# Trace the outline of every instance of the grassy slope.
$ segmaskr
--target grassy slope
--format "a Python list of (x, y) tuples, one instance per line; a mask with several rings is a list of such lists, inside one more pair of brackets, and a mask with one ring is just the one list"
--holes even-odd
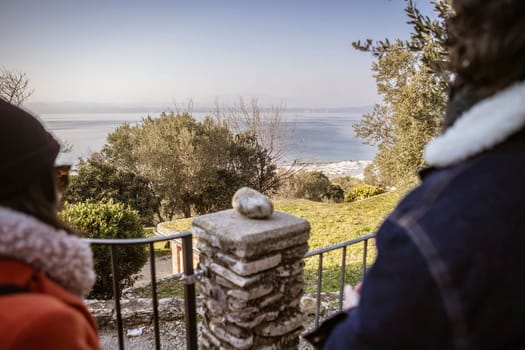
[[(311, 225), (311, 236), (309, 242), (310, 250), (328, 246), (374, 232), (400, 199), (399, 193), (393, 192), (356, 202), (335, 204), (331, 203), (320, 203), (303, 200), (289, 200), (277, 201), (275, 205), (277, 210), (301, 217), (309, 221)], [(339, 287), (342, 250), (324, 254), (323, 259), (322, 291), (336, 291)], [(346, 272), (345, 281), (352, 284), (360, 281), (363, 255), (363, 244), (357, 244), (347, 249)], [(313, 257), (305, 260), (305, 278), (307, 285), (307, 292), (315, 291), (317, 280), (318, 257)], [(375, 256), (374, 242), (370, 241), (367, 260), (370, 265)]]
[[(274, 202), (276, 210), (288, 213), (305, 219), (309, 221), (311, 225), (311, 237), (309, 243), (310, 249), (314, 249), (323, 247), (367, 234), (376, 230), (383, 219), (393, 208), (400, 198), (398, 192), (391, 192), (357, 202), (349, 203), (338, 203), (340, 204), (316, 202), (305, 200), (281, 199)], [(187, 219), (181, 219), (163, 224), (168, 227), (180, 231), (190, 230), (191, 226), (191, 218)]]
[(336, 204), (332, 203), (322, 203), (303, 200), (280, 200), (275, 203), (276, 210), (288, 213), (305, 219), (309, 221), (311, 225), (311, 236), (309, 241), (310, 249), (316, 249), (348, 240), (370, 233), (376, 230), (385, 217), (393, 208), (399, 199), (399, 194), (395, 191), (357, 202)]
[[(353, 203), (322, 203), (305, 200), (275, 200), (275, 206), (276, 210), (288, 213), (308, 220), (311, 225), (311, 234), (309, 242), (309, 249), (311, 250), (328, 246), (374, 232), (400, 199), (400, 194), (395, 191)], [(323, 255), (322, 291), (336, 291), (339, 287), (342, 250), (337, 251)], [(347, 267), (345, 279), (347, 283), (356, 283), (361, 277), (361, 272), (363, 253), (363, 243), (348, 248), (346, 261)], [(315, 291), (317, 280), (318, 257), (313, 257), (305, 260), (305, 278), (307, 285), (306, 292), (310, 293)], [(189, 230), (191, 225), (191, 219), (184, 219), (164, 224), (179, 231)], [(369, 264), (373, 261), (375, 254), (373, 240), (369, 244), (367, 259)]]

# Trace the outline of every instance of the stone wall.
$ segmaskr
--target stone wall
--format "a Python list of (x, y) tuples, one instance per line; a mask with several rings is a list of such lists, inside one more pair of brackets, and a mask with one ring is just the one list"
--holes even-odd
[[(150, 325), (153, 320), (153, 315), (152, 300), (148, 298), (134, 298), (130, 299), (121, 299), (121, 315), (126, 328), (132, 328), (138, 326)], [(116, 314), (114, 300), (84, 300), (88, 309), (92, 314), (97, 322), (100, 329), (110, 328), (116, 328)], [(184, 319), (184, 299), (180, 298), (163, 298), (159, 300), (159, 315), (160, 321), (166, 322), (175, 320)]]
[(202, 299), (203, 321), (199, 340), (201, 349), (297, 349), (304, 322), (300, 307), (300, 303), (304, 288), (303, 271), (304, 264), (303, 257), (308, 248), (309, 226), (307, 221), (276, 211), (269, 219), (261, 220), (248, 219), (232, 209), (195, 218), (191, 229), (198, 240), (198, 247), (200, 251), (200, 266), (207, 272), (199, 285)]
[[(131, 298), (121, 300), (122, 306), (122, 317), (127, 328), (152, 325), (153, 317), (152, 299), (148, 298)], [(116, 327), (116, 316), (114, 300), (84, 300), (88, 309), (94, 317), (100, 329), (112, 329)], [(159, 319), (163, 322), (168, 322), (180, 320), (184, 320), (184, 299), (175, 297), (173, 298), (163, 298), (159, 299)], [(337, 307), (338, 293), (321, 293), (320, 315), (325, 315), (329, 312), (335, 312)], [(315, 315), (317, 301), (316, 296), (312, 294), (308, 294), (301, 297), (301, 311), (306, 316), (311, 316)], [(197, 312), (202, 314), (202, 298), (197, 296)]]

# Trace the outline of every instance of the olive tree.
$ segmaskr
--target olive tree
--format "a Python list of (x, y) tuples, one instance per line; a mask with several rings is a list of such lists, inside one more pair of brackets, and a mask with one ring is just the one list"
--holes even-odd
[(229, 207), (232, 195), (240, 186), (249, 186), (267, 194), (279, 186), (275, 165), (270, 156), (268, 150), (261, 145), (256, 135), (248, 131), (237, 133), (233, 133), (225, 124), (208, 117), (199, 122), (189, 114), (162, 113), (158, 118), (147, 117), (137, 125), (124, 124), (108, 136), (108, 143), (101, 152), (109, 161), (121, 168), (140, 174), (151, 181), (153, 191), (161, 200), (162, 212), (159, 216), (160, 221), (181, 215), (187, 217)]
[(76, 175), (72, 176), (66, 195), (65, 200), (71, 203), (83, 202), (87, 200), (96, 201), (100, 201), (112, 199), (116, 203), (122, 203), (127, 205), (138, 212), (144, 225), (151, 225), (155, 222), (154, 218), (160, 209), (160, 198), (154, 193), (151, 181), (145, 177), (137, 173), (124, 168), (120, 168), (105, 158), (99, 153), (95, 153), (89, 159), (80, 161), (76, 168)]
[(424, 165), (422, 154), (425, 144), (441, 131), (447, 99), (450, 74), (447, 69), (448, 56), (446, 48), (446, 37), (445, 22), (452, 12), (449, 0), (438, 0), (432, 2), (437, 15), (435, 19), (423, 15), (411, 0), (407, 2), (406, 12), (413, 30), (410, 40), (396, 40), (392, 42), (387, 39), (374, 43), (369, 39), (363, 43), (359, 42), (354, 43), (355, 48), (372, 54), (376, 59), (372, 66), (378, 91), (383, 101), (375, 105), (372, 112), (364, 115), (362, 119), (354, 128), (357, 136), (369, 143), (378, 145), (378, 151), (369, 170), (380, 184), (387, 186), (403, 184), (409, 185), (416, 182), (416, 171)]

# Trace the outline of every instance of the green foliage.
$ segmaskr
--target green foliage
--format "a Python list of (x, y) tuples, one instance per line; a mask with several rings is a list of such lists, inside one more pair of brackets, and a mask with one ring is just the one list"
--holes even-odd
[(345, 198), (345, 202), (353, 202), (358, 200), (362, 200), (368, 198), (381, 194), (385, 192), (384, 188), (364, 183), (361, 183), (351, 188), (346, 194)]
[[(177, 279), (172, 279), (168, 280), (162, 281), (157, 284), (157, 293), (160, 298), (170, 298), (177, 297), (181, 298), (184, 297), (184, 286), (183, 282)], [(140, 287), (133, 290), (134, 294), (142, 298), (151, 298), (152, 293), (150, 285), (144, 287)], [(196, 293), (199, 292), (197, 287)]]
[(255, 135), (248, 132), (233, 134), (226, 125), (207, 118), (200, 122), (187, 113), (182, 114), (162, 113), (159, 118), (146, 118), (139, 124), (135, 126), (124, 124), (108, 136), (108, 143), (102, 153), (108, 160), (119, 168), (139, 174), (151, 181), (154, 193), (161, 198), (162, 214), (158, 212), (161, 222), (166, 217), (170, 219), (181, 214), (185, 217), (228, 208), (233, 194), (239, 187), (250, 186), (264, 193), (273, 192), (279, 185), (276, 175), (276, 167), (267, 150), (260, 145)]
[(364, 181), (358, 178), (349, 176), (344, 176), (346, 177), (339, 177), (332, 179), (332, 183), (339, 186), (343, 189), (344, 192), (347, 192), (352, 187), (363, 182)]
[(334, 184), (330, 184), (324, 197), (327, 201), (338, 203), (342, 202), (344, 199), (345, 194), (343, 189), (338, 185)]
[(319, 171), (299, 171), (285, 181), (281, 187), (280, 196), (287, 198), (297, 198), (306, 199), (314, 201), (325, 201), (339, 203), (344, 200), (344, 190), (337, 184), (333, 184), (326, 175)]
[[(407, 0), (407, 5), (405, 11), (408, 18), (407, 23), (413, 27), (413, 31), (411, 33), (410, 40), (400, 42), (408, 50), (415, 53), (420, 54), (421, 62), (428, 70), (443, 76), (447, 80), (449, 73), (449, 60), (447, 48), (447, 40), (446, 21), (453, 15), (452, 0), (434, 0), (429, 2), (434, 6), (434, 11), (437, 16), (433, 18), (423, 14), (417, 7), (414, 0)], [(359, 40), (352, 43), (353, 47), (358, 50), (371, 53), (375, 58), (380, 58), (391, 49), (392, 44), (390, 40), (387, 38), (374, 43), (372, 39), (366, 39), (363, 43)]]
[(189, 231), (191, 230), (192, 218), (182, 218), (184, 219), (179, 219), (177, 220), (160, 223), (159, 225), (164, 228), (179, 231), (177, 232)]
[(76, 203), (88, 200), (95, 201), (101, 201), (112, 199), (114, 202), (123, 203), (138, 211), (143, 225), (151, 225), (154, 220), (154, 216), (160, 209), (160, 198), (156, 196), (153, 190), (151, 181), (145, 177), (125, 168), (119, 168), (114, 163), (110, 162), (99, 153), (95, 153), (89, 159), (80, 161), (77, 167), (77, 175), (73, 176), (65, 198), (69, 203)]
[(445, 44), (446, 40), (445, 21), (452, 12), (449, 1), (433, 1), (438, 16), (435, 20), (422, 15), (412, 1), (408, 1), (406, 12), (414, 29), (409, 41), (396, 40), (392, 42), (386, 40), (375, 43), (368, 39), (365, 43), (357, 42), (353, 44), (355, 48), (371, 53), (378, 60), (371, 66), (376, 78), (377, 89), (383, 100), (381, 104), (376, 104), (372, 112), (364, 115), (361, 121), (354, 127), (357, 136), (369, 143), (378, 145), (378, 151), (373, 161), (372, 170), (368, 175), (373, 175), (374, 181), (385, 186), (413, 184), (417, 182), (416, 173), (424, 164), (422, 153), (424, 145), (441, 131), (445, 108), (450, 74), (446, 69), (448, 60)]
[(329, 191), (331, 183), (327, 176), (318, 171), (302, 171), (295, 174), (289, 181), (290, 193), (292, 198), (301, 198), (316, 201), (322, 201)]
[[(104, 202), (87, 202), (72, 204), (66, 203), (63, 210), (60, 214), (62, 219), (85, 234), (88, 238), (137, 238), (144, 237), (144, 232), (137, 212), (122, 204), (111, 200)], [(136, 279), (135, 275), (139, 272), (145, 263), (147, 258), (145, 246), (135, 245), (118, 248), (119, 268), (119, 280), (120, 290), (132, 286)], [(110, 252), (108, 246), (92, 245), (97, 281), (88, 298), (96, 298), (109, 299), (113, 295), (111, 266), (110, 261)]]
[(369, 184), (378, 186), (385, 182), (380, 180), (380, 174), (378, 170), (376, 164), (372, 163), (365, 167), (364, 172), (364, 177), (363, 182)]

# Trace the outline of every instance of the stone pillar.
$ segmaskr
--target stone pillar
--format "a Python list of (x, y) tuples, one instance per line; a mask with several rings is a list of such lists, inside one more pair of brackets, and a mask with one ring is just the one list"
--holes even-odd
[(297, 349), (299, 342), (299, 336), (303, 329), (303, 318), (300, 308), (300, 303), (304, 286), (303, 272), (304, 264), (303, 257), (308, 248), (307, 244), (310, 229), (308, 221), (276, 211), (269, 219), (262, 220), (252, 219), (243, 216), (233, 209), (194, 218), (192, 230), (198, 241), (201, 268), (205, 268), (207, 273), (200, 283), (200, 291), (203, 298), (203, 312), (202, 333), (199, 340), (201, 349)]

